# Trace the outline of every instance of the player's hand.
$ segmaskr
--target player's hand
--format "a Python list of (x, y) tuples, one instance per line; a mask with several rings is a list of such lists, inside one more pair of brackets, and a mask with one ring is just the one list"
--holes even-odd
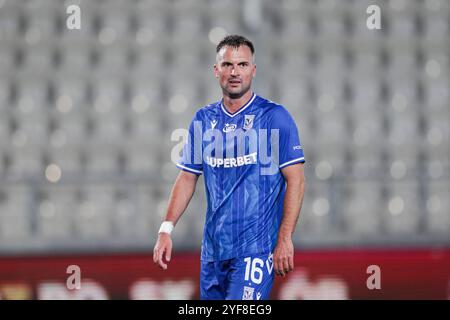
[(159, 267), (165, 270), (167, 269), (167, 264), (162, 260), (164, 256), (167, 263), (169, 262), (171, 258), (172, 248), (172, 241), (170, 235), (167, 233), (159, 233), (157, 242), (155, 245), (153, 255), (153, 260), (156, 265), (157, 263)]
[(291, 237), (279, 237), (277, 244), (274, 251), (274, 258), (273, 256), (275, 274), (284, 277), (288, 273), (294, 270), (294, 248), (293, 243)]

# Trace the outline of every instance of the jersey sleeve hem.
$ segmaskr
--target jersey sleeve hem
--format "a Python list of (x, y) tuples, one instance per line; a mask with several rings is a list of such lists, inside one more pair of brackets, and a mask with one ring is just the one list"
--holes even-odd
[(180, 169), (188, 172), (193, 173), (197, 175), (201, 175), (203, 172), (203, 171), (190, 168), (185, 166), (178, 163), (175, 165)]
[(299, 157), (301, 158), (294, 159), (279, 165), (280, 170), (281, 169), (287, 166), (292, 165), (298, 163), (304, 163), (305, 161), (304, 157)]

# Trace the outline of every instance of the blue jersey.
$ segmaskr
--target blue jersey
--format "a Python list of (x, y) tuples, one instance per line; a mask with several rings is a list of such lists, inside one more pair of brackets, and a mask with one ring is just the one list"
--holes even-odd
[(306, 162), (296, 125), (290, 114), (283, 106), (253, 94), (252, 98), (234, 114), (228, 112), (221, 101), (204, 107), (198, 110), (190, 126), (187, 142), (184, 146), (182, 157), (176, 165), (181, 169), (198, 175), (204, 174), (207, 203), (207, 210), (202, 242), (201, 257), (202, 261), (220, 261), (248, 255), (272, 252), (276, 244), (279, 227), (283, 211), (283, 203), (286, 184), (280, 170), (289, 165)]

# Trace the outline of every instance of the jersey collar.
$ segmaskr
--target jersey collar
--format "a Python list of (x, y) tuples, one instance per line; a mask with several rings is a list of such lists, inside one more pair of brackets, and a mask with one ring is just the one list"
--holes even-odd
[(233, 113), (232, 114), (227, 111), (223, 104), (223, 98), (222, 101), (220, 103), (221, 108), (224, 113), (230, 117), (233, 117), (237, 115), (243, 111), (250, 106), (255, 99), (256, 98), (256, 94), (254, 92), (251, 98), (244, 106), (240, 108), (237, 112)]

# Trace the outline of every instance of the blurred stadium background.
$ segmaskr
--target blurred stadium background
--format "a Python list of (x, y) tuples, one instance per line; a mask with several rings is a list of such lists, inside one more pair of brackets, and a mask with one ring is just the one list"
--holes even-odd
[[(212, 72), (216, 43), (227, 34), (238, 33), (249, 37), (255, 44), (258, 69), (254, 87), (256, 93), (285, 105), (297, 121), (306, 156), (305, 168), (308, 185), (295, 239), (299, 264), (304, 254), (313, 262), (304, 271), (322, 270), (336, 280), (339, 274), (333, 273), (332, 264), (351, 251), (357, 256), (369, 254), (368, 259), (359, 261), (362, 271), (361, 283), (347, 283), (347, 295), (334, 295), (324, 288), (313, 298), (450, 297), (450, 152), (449, 133), (450, 111), (450, 2), (446, 0), (319, 0), (256, 0), (234, 1), (212, 0), (69, 0), (0, 0), (0, 297), (45, 298), (38, 290), (40, 280), (65, 282), (65, 264), (91, 263), (90, 257), (109, 256), (108, 264), (124, 263), (124, 274), (131, 273), (133, 262), (142, 264), (141, 276), (154, 285), (167, 276), (170, 284), (197, 286), (197, 262), (204, 219), (205, 203), (202, 177), (192, 202), (173, 233), (175, 249), (172, 274), (157, 270), (150, 261), (157, 231), (166, 208), (169, 193), (178, 170), (171, 161), (172, 148), (179, 142), (170, 140), (173, 130), (187, 127), (197, 108), (220, 99), (221, 93)], [(409, 297), (407, 286), (378, 297), (353, 287), (365, 286), (367, 264), (377, 264), (377, 250), (398, 253), (411, 269), (422, 265), (426, 281), (429, 257), (442, 269), (434, 290), (428, 280)], [(68, 30), (66, 7), (73, 4), (81, 7), (81, 30)], [(369, 30), (366, 25), (368, 5), (380, 6), (382, 30)], [(182, 297), (167, 289), (168, 295), (156, 295), (147, 285), (140, 298), (165, 298)], [(133, 298), (129, 293), (103, 285), (107, 297)], [(95, 272), (107, 274), (110, 268), (92, 267), (92, 283), (101, 283)], [(290, 296), (277, 289), (274, 298), (306, 298), (301, 292)], [(409, 260), (408, 251), (423, 254), (423, 261)], [(53, 274), (48, 272), (59, 263), (62, 269)], [(54, 259), (52, 264), (42, 265), (44, 257)], [(191, 267), (182, 269), (184, 258)], [(37, 270), (48, 270), (40, 278)], [(306, 282), (297, 276), (299, 287)], [(197, 298), (196, 290), (186, 297)]]

